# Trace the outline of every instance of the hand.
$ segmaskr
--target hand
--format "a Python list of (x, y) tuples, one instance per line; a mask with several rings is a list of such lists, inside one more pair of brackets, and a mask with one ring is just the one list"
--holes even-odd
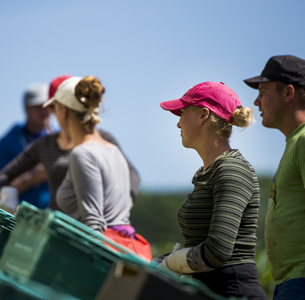
[(162, 267), (170, 270), (181, 275), (185, 274), (185, 275), (198, 272), (208, 272), (216, 269), (205, 264), (203, 260), (201, 255), (201, 251), (202, 243), (194, 247), (186, 248), (181, 248), (181, 244), (177, 243), (173, 249), (173, 252), (168, 256), (165, 257), (160, 265)]
[(173, 271), (180, 274), (190, 274), (195, 272), (188, 266), (187, 259), (187, 254), (191, 248), (181, 248), (183, 249), (173, 251), (170, 255), (164, 258), (161, 265), (165, 268)]
[(181, 244), (177, 242), (173, 248), (173, 252), (169, 255), (164, 258), (160, 266), (161, 266), (166, 269), (173, 271), (176, 273), (181, 274), (190, 274), (195, 272), (188, 266), (187, 259), (187, 254), (191, 248), (181, 248)]
[(12, 214), (14, 214), (14, 213), (16, 209), (19, 204), (18, 192), (16, 188), (9, 186), (2, 186), (0, 190), (0, 208), (3, 209)]

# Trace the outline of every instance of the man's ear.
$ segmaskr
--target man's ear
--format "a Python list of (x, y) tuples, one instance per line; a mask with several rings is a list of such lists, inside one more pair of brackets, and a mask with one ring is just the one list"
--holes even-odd
[(205, 122), (206, 122), (209, 116), (210, 111), (209, 110), (209, 109), (204, 107), (204, 108), (201, 109), (200, 113), (199, 124), (201, 125)]
[(286, 102), (288, 103), (289, 102), (293, 99), (295, 95), (295, 91), (294, 87), (290, 84), (286, 86), (285, 91)]

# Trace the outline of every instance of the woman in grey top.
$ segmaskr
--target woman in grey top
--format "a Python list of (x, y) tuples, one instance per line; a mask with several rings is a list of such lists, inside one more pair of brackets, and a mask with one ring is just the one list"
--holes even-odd
[(53, 98), (46, 102), (45, 106), (54, 104), (54, 111), (60, 125), (66, 128), (66, 132), (70, 135), (73, 148), (70, 155), (68, 173), (57, 192), (56, 201), (62, 211), (98, 231), (104, 232), (108, 226), (129, 225), (129, 212), (131, 207), (129, 174), (127, 162), (118, 148), (101, 137), (95, 127), (101, 120), (97, 113), (104, 89), (97, 78), (89, 76), (84, 78), (72, 77), (60, 84)]
[(94, 229), (102, 233), (129, 248), (144, 258), (151, 259), (151, 253), (149, 244), (146, 240), (136, 233), (134, 228), (130, 224), (129, 218), (131, 206), (130, 193), (130, 183), (128, 165), (126, 160), (119, 149), (114, 145), (103, 138), (94, 127), (101, 120), (98, 114), (98, 108), (101, 102), (104, 89), (99, 80), (91, 75), (84, 78), (71, 77), (60, 84), (53, 98), (46, 102), (45, 106), (54, 104), (54, 112), (61, 126), (64, 125), (73, 145), (73, 149), (70, 155), (68, 172), (57, 193), (56, 200), (59, 207), (67, 214)]

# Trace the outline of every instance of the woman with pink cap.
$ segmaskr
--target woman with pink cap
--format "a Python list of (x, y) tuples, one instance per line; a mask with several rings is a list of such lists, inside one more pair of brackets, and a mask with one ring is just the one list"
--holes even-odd
[(203, 161), (203, 165), (195, 174), (192, 181), (194, 188), (178, 212), (178, 221), (185, 239), (184, 249), (177, 243), (172, 253), (166, 256), (159, 255), (154, 260), (160, 263), (165, 268), (181, 274), (190, 274), (195, 278), (205, 283), (210, 289), (223, 296), (247, 297), (251, 299), (268, 299), (259, 283), (255, 260), (256, 233), (260, 193), (258, 180), (254, 169), (239, 151), (230, 147), (229, 140), (233, 125), (240, 127), (247, 127), (254, 119), (250, 108), (242, 107), (240, 100), (233, 90), (221, 83), (213, 82), (205, 82), (194, 86), (179, 99), (160, 103), (161, 107), (180, 117), (177, 127), (181, 130), (182, 143), (184, 147), (195, 149)]

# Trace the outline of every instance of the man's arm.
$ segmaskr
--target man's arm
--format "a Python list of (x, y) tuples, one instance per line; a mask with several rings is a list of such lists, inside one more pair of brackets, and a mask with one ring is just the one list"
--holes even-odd
[(9, 184), (14, 187), (18, 190), (19, 195), (38, 185), (46, 181), (47, 177), (44, 166), (40, 163), (35, 168), (30, 171), (24, 173), (15, 179)]
[(42, 139), (39, 139), (34, 141), (27, 146), (24, 151), (8, 163), (4, 167), (0, 172), (0, 187), (6, 185), (11, 185), (17, 188), (20, 195), (33, 187), (46, 181), (47, 178), (44, 167), (40, 162), (40, 156), (41, 152)]

